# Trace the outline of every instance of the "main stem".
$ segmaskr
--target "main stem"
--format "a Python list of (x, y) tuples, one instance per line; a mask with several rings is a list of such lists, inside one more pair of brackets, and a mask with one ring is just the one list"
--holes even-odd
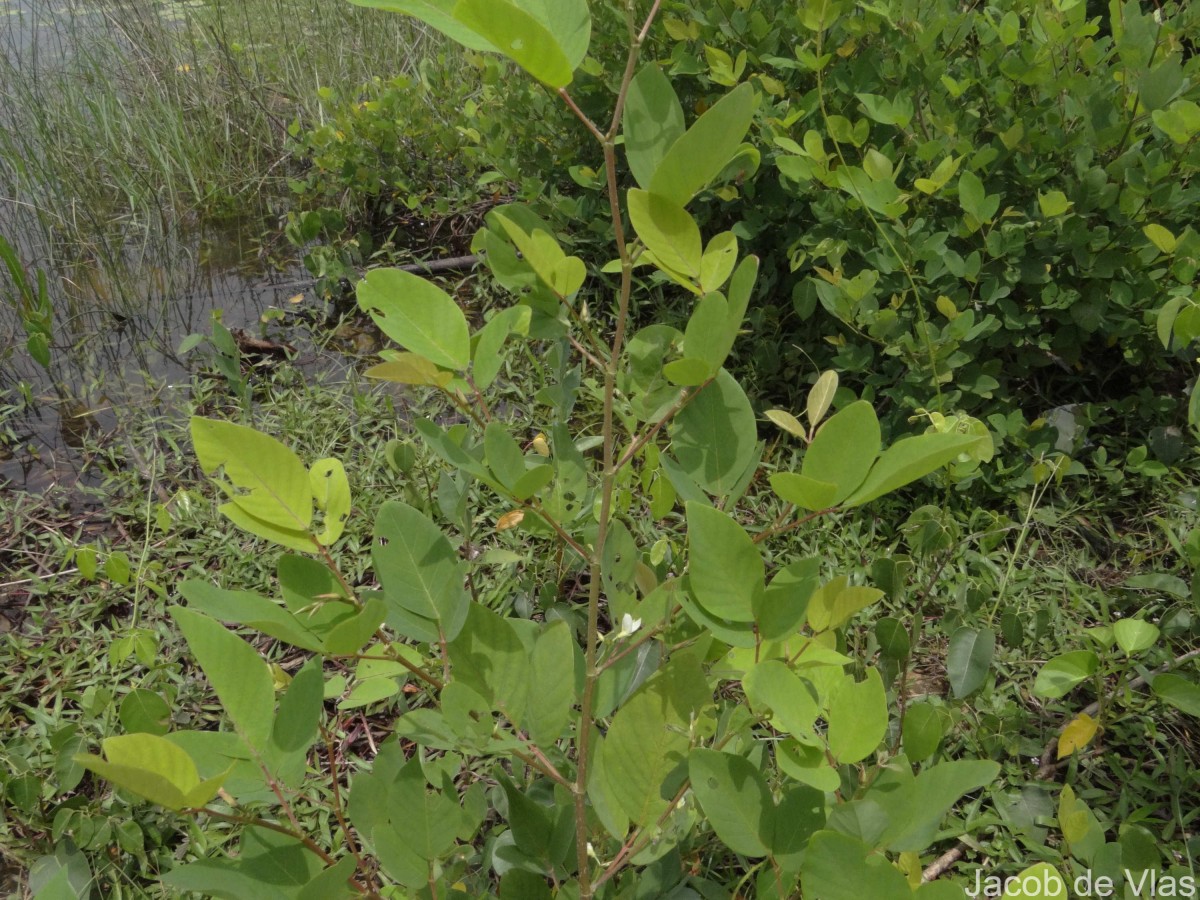
[(574, 806), (580, 900), (591, 900), (594, 894), (589, 853), (587, 810), (587, 794), (595, 688), (600, 672), (598, 661), (600, 592), (602, 581), (602, 562), (608, 534), (616, 478), (620, 468), (615, 459), (616, 443), (614, 407), (617, 375), (626, 334), (632, 290), (633, 265), (625, 235), (617, 173), (616, 146), (624, 105), (636, 68), (640, 50), (659, 7), (660, 0), (656, 0), (641, 30), (635, 28), (632, 3), (626, 6), (630, 37), (630, 47), (610, 126), (604, 133), (576, 106), (565, 90), (561, 92), (566, 102), (602, 145), (614, 237), (621, 265), (621, 276), (614, 336), (604, 368), (601, 498), (599, 522), (596, 541), (591, 560), (585, 651), (585, 677), (577, 742), (576, 776), (574, 786)]

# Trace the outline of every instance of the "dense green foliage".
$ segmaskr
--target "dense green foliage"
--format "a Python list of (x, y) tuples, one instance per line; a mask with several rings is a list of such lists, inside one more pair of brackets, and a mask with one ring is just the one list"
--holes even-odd
[[(753, 145), (735, 166), (737, 178), (697, 200), (697, 219), (734, 232), (764, 263), (749, 323), (758, 336), (752, 357), (738, 352), (740, 367), (762, 395), (793, 402), (815, 365), (841, 370), (846, 381), (882, 399), (889, 426), (921, 409), (986, 415), (1002, 460), (992, 481), (1009, 482), (1041, 453), (1104, 445), (1093, 467), (1144, 445), (1151, 459), (1170, 464), (1182, 451), (1178, 436), (1195, 362), (1187, 351), (1200, 321), (1195, 295), (1200, 235), (1193, 226), (1200, 126), (1200, 64), (1188, 49), (1200, 19), (1187, 5), (1150, 11), (1117, 2), (1098, 16), (1083, 3), (895, 3), (858, 8), (839, 3), (769, 6), (707, 1), (665, 3), (665, 26), (647, 45), (664, 63), (686, 108), (701, 110), (740, 80), (759, 88)], [(383, 117), (404, 139), (390, 144), (405, 153), (415, 130), (431, 157), (447, 151), (475, 177), (534, 207), (571, 237), (583, 256), (603, 262), (603, 180), (595, 163), (562, 165), (544, 146), (577, 150), (545, 91), (488, 76), (459, 126), (456, 146), (427, 135), (410, 112)], [(585, 112), (601, 108), (614, 87), (587, 59), (575, 90)], [(473, 184), (458, 182), (421, 210), (465, 209), (479, 198)], [(607, 45), (625, 27), (616, 17), (600, 14), (594, 28)], [(353, 190), (361, 171), (326, 166), (333, 180)], [(1146, 427), (1130, 432), (1117, 414), (1136, 410)], [(385, 152), (374, 178), (403, 163)]]

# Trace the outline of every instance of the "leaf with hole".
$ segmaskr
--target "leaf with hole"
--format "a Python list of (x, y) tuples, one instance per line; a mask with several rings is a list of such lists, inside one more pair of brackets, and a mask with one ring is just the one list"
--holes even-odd
[(204, 473), (211, 476), (222, 469), (226, 480), (216, 481), (232, 502), (222, 507), (222, 512), (237, 522), (230, 513), (229, 507), (274, 527), (303, 534), (311, 523), (313, 503), (308, 471), (298, 457), (279, 441), (252, 428), (223, 421), (192, 417), (191, 432), (195, 453)]
[(316, 538), (324, 546), (330, 546), (342, 536), (351, 508), (351, 496), (349, 483), (342, 463), (338, 459), (327, 458), (316, 461), (310, 469), (310, 481), (316, 506), (324, 515), (324, 529)]
[(466, 574), (465, 565), (441, 530), (420, 511), (399, 501), (387, 501), (380, 507), (373, 534), (372, 557), (389, 611), (388, 622), (402, 634), (420, 641), (452, 640), (458, 633), (466, 619), (470, 598), (465, 586)]
[(400, 345), (441, 367), (455, 371), (464, 371), (470, 362), (470, 336), (465, 316), (453, 298), (424, 278), (395, 268), (385, 268), (372, 270), (357, 286), (357, 304), (386, 335)]

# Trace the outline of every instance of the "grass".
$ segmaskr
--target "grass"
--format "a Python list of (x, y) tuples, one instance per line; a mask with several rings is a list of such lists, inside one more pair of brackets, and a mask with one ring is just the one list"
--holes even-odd
[[(0, 637), (0, 690), (11, 699), (0, 719), (6, 814), (0, 826), (0, 857), (11, 870), (26, 871), (66, 833), (82, 846), (103, 897), (155, 897), (154, 874), (215, 846), (226, 834), (131, 803), (73, 769), (68, 757), (123, 729), (124, 704), (136, 689), (162, 696), (176, 725), (220, 720), (164, 612), (184, 577), (216, 578), (223, 587), (272, 592), (276, 552), (230, 528), (215, 512), (214, 492), (195, 468), (183, 421), (131, 411), (119, 440), (88, 446), (89, 464), (102, 482), (74, 496), (0, 495), (0, 596), (12, 629)], [(1054, 819), (1059, 789), (1036, 777), (1045, 743), (1101, 690), (1116, 699), (1104, 736), (1062, 773), (1104, 822), (1144, 828), (1172, 859), (1186, 860), (1194, 849), (1197, 740), (1193, 724), (1140, 690), (1122, 694), (1119, 679), (1082, 687), (1062, 701), (1040, 701), (1029, 693), (1040, 666), (1059, 653), (1091, 646), (1085, 629), (1119, 608), (1131, 613), (1148, 602), (1159, 620), (1185, 601), (1160, 601), (1111, 582), (1106, 568), (1189, 574), (1181, 556), (1164, 557), (1158, 528), (1116, 532), (1101, 556), (1074, 526), (1079, 517), (1102, 522), (1108, 509), (1077, 480), (1047, 492), (1032, 512), (1019, 498), (1008, 512), (970, 511), (952, 496), (948, 501), (952, 534), (940, 545), (905, 524), (913, 508), (897, 501), (873, 510), (874, 516), (814, 524), (771, 542), (774, 565), (815, 553), (834, 569), (871, 582), (875, 559), (911, 560), (914, 568), (887, 599), (847, 634), (859, 657), (879, 661), (876, 622), (889, 615), (906, 623), (918, 607), (924, 610), (922, 637), (912, 661), (911, 698), (941, 708), (953, 724), (942, 750), (944, 757), (992, 757), (1005, 763), (1005, 780), (961, 813), (968, 824), (967, 853), (1015, 873), (1034, 847), (1062, 862)], [(249, 417), (255, 426), (281, 438), (307, 460), (329, 455), (345, 459), (356, 503), (338, 555), (355, 583), (370, 583), (370, 533), (376, 505), (393, 496), (434, 507), (439, 468), (419, 451), (416, 469), (401, 477), (387, 461), (387, 441), (407, 438), (403, 421), (415, 411), (437, 415), (439, 405), (349, 376), (310, 384), (285, 364), (259, 383)], [(566, 575), (554, 557), (523, 554), (519, 563), (490, 564), (488, 551), (527, 549), (493, 526), (502, 510), (484, 490), (470, 490), (480, 560), (478, 581), (485, 601), (527, 616), (560, 600), (549, 590)], [(982, 627), (1003, 582), (1006, 607), (1019, 611), (1026, 631), (1018, 643), (999, 642), (993, 676), (968, 703), (954, 698), (948, 690), (946, 648), (957, 627)], [(1176, 496), (1189, 479), (1183, 472), (1159, 483), (1145, 504), (1183, 540), (1200, 521)], [(350, 754), (365, 753), (371, 729), (385, 735), (392, 705), (387, 702), (344, 716), (338, 736)], [(242, 419), (244, 412), (220, 382), (198, 378), (192, 398), (201, 414)], [(516, 416), (540, 387), (515, 365), (505, 394)], [(754, 521), (771, 522), (778, 510), (766, 489), (756, 489), (743, 505)], [(1196, 642), (1192, 624), (1143, 660), (1148, 668)], [(289, 666), (294, 653), (260, 640), (270, 658)], [(95, 548), (98, 573), (89, 578), (80, 550)], [(578, 415), (591, 416), (586, 399)]]
[(287, 178), (297, 174), (288, 150), (288, 125), (297, 121), (310, 128), (326, 120), (322, 88), (407, 73), (430, 52), (433, 39), (403, 17), (337, 3), (305, 3), (298, 0), (212, 0), (203, 4), (109, 0), (104, 2), (29, 0), (10, 10), (0, 35), (0, 231), (15, 239), (24, 262), (50, 271), (58, 321), (113, 302), (108, 289), (93, 291), (87, 286), (97, 271), (119, 300), (130, 302), (122, 285), (139, 281), (140, 261), (155, 256), (160, 245), (181, 245), (170, 252), (190, 252), (200, 223), (223, 218), (250, 221), (261, 235), (263, 217), (278, 218), (287, 207)]

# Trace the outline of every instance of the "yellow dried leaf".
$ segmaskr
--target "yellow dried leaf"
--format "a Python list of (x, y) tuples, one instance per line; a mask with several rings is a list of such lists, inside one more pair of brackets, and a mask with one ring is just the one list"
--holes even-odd
[(501, 516), (497, 522), (496, 527), (496, 531), (503, 531), (511, 529), (520, 524), (523, 519), (525, 514), (524, 510), (513, 510)]
[(291, 304), (298, 304), (302, 302), (304, 298), (304, 293), (298, 293), (289, 298), (288, 302)]
[(1081, 713), (1064, 728), (1058, 740), (1058, 758), (1062, 759), (1087, 746), (1097, 733), (1099, 722), (1086, 713)]
[(533, 439), (530, 445), (534, 452), (541, 456), (546, 457), (550, 457), (550, 450), (544, 434), (538, 433)]

